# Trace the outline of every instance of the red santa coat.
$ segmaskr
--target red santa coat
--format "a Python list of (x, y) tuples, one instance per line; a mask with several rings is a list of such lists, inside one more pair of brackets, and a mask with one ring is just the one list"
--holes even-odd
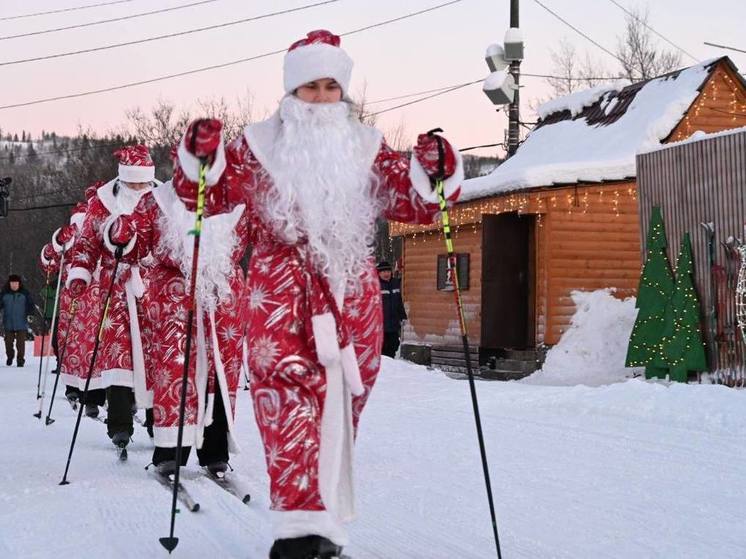
[[(106, 230), (116, 216), (133, 211), (113, 190), (119, 179), (115, 179), (99, 188), (89, 202), (81, 233), (72, 250), (69, 273), (66, 282), (67, 286), (75, 279), (81, 279), (88, 284), (88, 289), (76, 303), (75, 318), (70, 329), (75, 343), (70, 343), (64, 357), (63, 382), (84, 389), (93, 354), (93, 349), (115, 265), (113, 250), (103, 250), (107, 242)], [(151, 407), (152, 399), (146, 388), (144, 359), (136, 298), (142, 297), (145, 288), (143, 280), (144, 272), (136, 265), (120, 262), (106, 316), (101, 329), (101, 338), (89, 385), (89, 390), (118, 386), (133, 388), (137, 405), (141, 408)]]
[[(246, 248), (248, 224), (243, 206), (237, 206), (230, 212), (222, 213), (208, 202), (203, 221), (196, 299), (184, 426), (184, 445), (202, 447), (204, 428), (212, 422), (214, 394), (219, 389), (226, 408), (229, 450), (237, 453), (239, 449), (233, 434), (236, 391), (241, 373), (243, 332), (241, 316), (244, 276), (239, 264)], [(142, 199), (134, 214), (137, 231), (129, 261), (135, 262), (147, 257), (152, 260), (145, 297), (144, 329), (148, 334), (148, 387), (153, 390), (154, 438), (157, 447), (176, 447), (177, 441), (181, 381), (183, 373), (189, 299), (188, 295), (194, 237), (189, 232), (194, 228), (195, 214), (189, 211), (168, 181)]]
[[(343, 546), (347, 538), (342, 524), (354, 516), (352, 473), (352, 451), (354, 432), (379, 370), (382, 341), (382, 317), (379, 280), (372, 261), (359, 279), (359, 292), (333, 293), (326, 278), (318, 276), (303, 244), (288, 244), (275, 237), (271, 223), (256, 209), (263, 193), (272, 186), (271, 150), (281, 126), (278, 114), (266, 121), (249, 126), (244, 135), (224, 149), (221, 144), (206, 180), (213, 190), (223, 188), (225, 200), (242, 200), (249, 210), (251, 223), (249, 234), (252, 250), (246, 290), (249, 361), (255, 416), (264, 445), (267, 468), (271, 483), (271, 508), (273, 512), (276, 539), (315, 534), (323, 535)], [(384, 217), (398, 221), (430, 223), (438, 212), (435, 196), (422, 166), (389, 148), (377, 130), (365, 127), (364, 141), (371, 168), (380, 180), (379, 194), (385, 201)], [(174, 182), (186, 188), (198, 179), (198, 161), (181, 144)], [(448, 197), (456, 191), (463, 175), (460, 164), (458, 174), (445, 182)]]

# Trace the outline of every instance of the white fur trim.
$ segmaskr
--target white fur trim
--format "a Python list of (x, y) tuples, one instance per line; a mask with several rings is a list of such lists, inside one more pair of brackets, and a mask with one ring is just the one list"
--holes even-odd
[(118, 169), (118, 177), (121, 181), (131, 183), (139, 183), (152, 182), (155, 177), (155, 166), (132, 166), (119, 164)]
[[(154, 442), (155, 446), (169, 448), (173, 448), (177, 446), (178, 436), (178, 424), (171, 426), (154, 426)], [(184, 424), (183, 429), (183, 433), (182, 442), (183, 446), (195, 446), (196, 442), (197, 426)]]
[(362, 395), (366, 391), (362, 382), (361, 375), (355, 350), (353, 344), (350, 344), (341, 349), (341, 364), (345, 380), (351, 393), (356, 396)]
[(327, 538), (337, 545), (343, 546), (348, 544), (348, 535), (343, 526), (327, 511), (307, 511), (303, 510), (283, 511), (271, 510), (270, 514), (273, 527), (273, 535), (275, 539), (295, 538), (310, 535), (319, 535)]
[(197, 430), (195, 431), (196, 443), (197, 448), (201, 448), (204, 440), (204, 430), (206, 422), (207, 394), (208, 379), (209, 375), (206, 345), (206, 337), (203, 316), (203, 310), (201, 304), (197, 301), (196, 308), (197, 327), (196, 346), (195, 383), (197, 395)]
[[(143, 348), (135, 298), (136, 296), (131, 285), (131, 278), (125, 286), (130, 327), (131, 349), (131, 353), (133, 368), (133, 386), (136, 406), (140, 409), (146, 409), (153, 406), (153, 391), (147, 391)], [(138, 270), (137, 266), (130, 269), (133, 270)]]
[[(199, 179), (199, 174), (200, 160), (186, 149), (185, 142), (185, 136), (183, 136), (179, 144), (177, 152), (179, 163), (186, 177), (191, 181), (196, 183)], [(224, 142), (222, 135), (215, 155), (215, 160), (206, 173), (206, 185), (211, 186), (217, 184), (226, 167), (226, 162)]]
[(51, 265), (54, 262), (51, 260), (49, 260), (44, 257), (44, 247), (42, 247), (42, 249), (40, 253), (40, 260), (42, 265), (46, 267)]
[[(438, 203), (438, 199), (437, 194), (431, 185), (430, 180), (424, 169), (413, 153), (410, 162), (410, 171), (409, 175), (412, 185), (420, 196), (426, 201), (430, 203)], [(464, 168), (461, 153), (455, 150), (456, 168), (453, 175), (444, 181), (444, 194), (447, 199), (456, 192), (461, 185), (464, 179)]]
[(101, 388), (107, 388), (111, 386), (119, 386), (131, 388), (133, 387), (133, 371), (126, 369), (110, 369), (101, 371)]
[(90, 284), (92, 277), (91, 273), (86, 269), (82, 267), (72, 267), (68, 272), (65, 287), (68, 288), (74, 279), (80, 279), (84, 281), (88, 285)]
[(349, 92), (353, 62), (349, 56), (342, 48), (323, 43), (317, 43), (298, 47), (286, 53), (283, 65), (283, 76), (285, 93), (292, 93), (300, 86), (318, 79), (333, 78), (341, 87), (344, 94)]
[(337, 339), (336, 322), (331, 312), (318, 315), (311, 316), (312, 328), (315, 341), (315, 347), (319, 362), (323, 365), (327, 366), (340, 361), (340, 349)]
[(114, 186), (118, 179), (114, 178), (96, 190), (96, 195), (101, 202), (110, 214), (118, 214), (119, 212), (118, 206), (114, 192)]
[[(111, 242), (110, 237), (110, 231), (114, 223), (118, 216), (112, 213), (105, 221), (102, 228), (102, 236), (105, 247), (113, 254), (115, 254), (118, 247)], [(129, 254), (135, 247), (137, 239), (137, 235), (136, 233), (125, 246), (123, 252), (123, 256)]]
[(58, 254), (64, 251), (68, 250), (73, 246), (75, 239), (73, 238), (71, 239), (62, 246), (57, 240), (58, 235), (61, 231), (61, 228), (59, 228), (53, 233), (51, 241), (54, 249)]
[(85, 212), (77, 212), (71, 216), (69, 223), (76, 226), (79, 234), (82, 230), (82, 229), (86, 214)]

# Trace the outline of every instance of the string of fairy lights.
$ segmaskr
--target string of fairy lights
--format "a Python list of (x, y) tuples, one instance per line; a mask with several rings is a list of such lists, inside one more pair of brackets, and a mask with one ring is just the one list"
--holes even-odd
[[(691, 110), (687, 112), (683, 120), (684, 125), (674, 141), (680, 140), (689, 136), (698, 129), (691, 121), (699, 118), (702, 110), (708, 110), (712, 112), (724, 113), (730, 116), (731, 122), (735, 122), (746, 117), (746, 97), (739, 98), (740, 87), (726, 72), (721, 74), (722, 80), (712, 79), (706, 84)], [(728, 110), (722, 110), (710, 105), (721, 102), (727, 98)]]
[[(600, 212), (591, 206), (595, 203), (617, 219), (625, 213), (637, 213), (637, 187), (630, 183), (617, 183), (606, 186), (587, 186), (557, 187), (534, 192), (514, 192), (457, 204), (449, 212), (454, 238), (458, 238), (460, 231), (476, 233), (482, 223), (484, 215), (494, 215), (511, 212), (521, 215), (535, 215), (537, 226), (542, 228), (545, 217), (548, 213), (562, 212), (568, 215), (594, 215)], [(401, 236), (414, 244), (427, 238), (442, 235), (442, 225), (439, 220), (432, 224), (421, 225), (390, 223), (390, 237)], [(597, 188), (597, 192), (590, 191)]]

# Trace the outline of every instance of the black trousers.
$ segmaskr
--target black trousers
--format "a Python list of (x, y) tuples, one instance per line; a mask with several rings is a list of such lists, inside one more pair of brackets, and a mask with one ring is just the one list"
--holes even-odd
[(106, 389), (106, 397), (108, 401), (107, 422), (107, 432), (110, 438), (117, 433), (126, 432), (131, 437), (134, 431), (133, 423), (132, 408), (134, 401), (134, 394), (132, 389), (128, 387), (116, 386), (111, 386)]
[(384, 332), (384, 337), (382, 350), (382, 354), (392, 358), (394, 358), (399, 347), (400, 343), (400, 332)]
[[(214, 397), (213, 420), (210, 426), (205, 428), (202, 448), (196, 450), (201, 467), (217, 462), (229, 462), (228, 445), (228, 427), (225, 410), (220, 390), (216, 383), (216, 392)], [(165, 461), (176, 459), (176, 447), (161, 447), (155, 446), (152, 461), (155, 465)], [(181, 466), (185, 466), (191, 450), (191, 446), (182, 446)]]
[(105, 404), (106, 398), (106, 389), (97, 389), (95, 390), (88, 390), (88, 391), (84, 398), (82, 391), (80, 392), (81, 398), (81, 403), (84, 404), (102, 406)]

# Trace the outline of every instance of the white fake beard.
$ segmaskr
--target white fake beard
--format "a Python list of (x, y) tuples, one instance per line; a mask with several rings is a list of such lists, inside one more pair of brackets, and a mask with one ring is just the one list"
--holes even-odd
[(120, 180), (118, 183), (118, 190), (116, 196), (116, 201), (120, 214), (131, 214), (144, 194), (152, 190), (152, 184), (149, 186), (141, 190), (134, 190), (127, 186)]
[(273, 184), (260, 202), (268, 222), (273, 224), (274, 230), (283, 241), (290, 243), (307, 240), (312, 261), (317, 271), (329, 278), (333, 289), (347, 282), (357, 285), (359, 278), (369, 259), (374, 239), (374, 223), (382, 208), (375, 194), (376, 179), (371, 168), (370, 154), (365, 153), (361, 124), (350, 115), (350, 107), (346, 102), (328, 103), (307, 103), (294, 96), (287, 96), (281, 102), (279, 112), (282, 124), (271, 158), (271, 176)]

